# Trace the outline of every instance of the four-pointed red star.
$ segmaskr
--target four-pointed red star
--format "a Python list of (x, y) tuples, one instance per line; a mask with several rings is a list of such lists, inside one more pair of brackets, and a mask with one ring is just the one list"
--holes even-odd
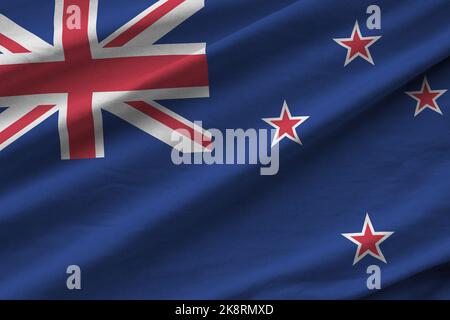
[(409, 96), (417, 101), (417, 103), (414, 116), (417, 116), (421, 112), (427, 108), (428, 108), (442, 115), (442, 111), (436, 101), (440, 96), (444, 94), (447, 90), (444, 89), (440, 90), (431, 90), (427, 77), (425, 76), (423, 81), (422, 86), (420, 91), (416, 91), (404, 92)]
[(282, 139), (286, 137), (302, 145), (302, 143), (296, 131), (297, 127), (309, 118), (309, 116), (292, 116), (288, 107), (286, 101), (285, 101), (279, 118), (264, 118), (263, 120), (269, 124), (273, 127), (276, 128), (276, 132), (272, 142), (272, 147), (279, 143)]
[(372, 223), (368, 214), (366, 215), (363, 228), (361, 233), (345, 233), (341, 235), (345, 237), (357, 245), (357, 250), (354, 259), (353, 265), (354, 265), (367, 255), (370, 255), (386, 263), (387, 263), (385, 258), (379, 246), (386, 239), (394, 233), (392, 232), (375, 232)]
[(373, 59), (369, 50), (369, 47), (382, 37), (381, 36), (363, 37), (362, 35), (357, 20), (353, 29), (352, 34), (350, 38), (338, 38), (332, 39), (336, 42), (343, 47), (347, 49), (347, 53), (345, 62), (343, 66), (346, 66), (352, 61), (358, 57), (360, 57), (374, 65)]

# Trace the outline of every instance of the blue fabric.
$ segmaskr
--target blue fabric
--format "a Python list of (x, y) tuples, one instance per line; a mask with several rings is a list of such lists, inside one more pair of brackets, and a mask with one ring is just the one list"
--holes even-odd
[[(414, 119), (415, 102), (403, 92), (418, 90), (426, 73), (433, 89), (450, 89), (450, 0), (376, 1), (382, 10), (382, 30), (368, 30), (365, 25), (366, 9), (373, 1), (297, 0), (206, 0), (206, 7), (162, 39), (159, 43), (207, 42), (211, 98), (164, 101), (171, 109), (189, 119), (202, 120), (205, 128), (270, 128), (260, 119), (278, 116), (284, 99), (293, 114), (311, 116), (298, 130), (304, 146), (285, 139), (280, 144), (280, 174), (262, 177), (255, 165), (199, 166), (175, 166), (170, 159), (171, 148), (110, 114), (104, 112), (105, 159), (60, 161), (58, 122), (56, 114), (0, 153), (0, 298), (227, 299), (450, 298), (450, 92), (438, 99), (444, 116), (427, 109)], [(0, 12), (45, 40), (52, 42), (54, 5), (53, 0), (5, 0), (0, 3)], [(377, 231), (395, 231), (381, 246), (387, 264), (368, 256), (352, 267), (356, 246), (340, 235), (346, 232), (360, 232), (367, 211)], [(102, 39), (154, 2), (146, 0), (99, 0), (98, 34)], [(376, 66), (358, 58), (344, 69), (345, 50), (332, 39), (349, 37), (355, 20), (359, 21), (363, 35), (383, 35), (370, 49)], [(73, 263), (82, 267), (82, 291), (69, 291), (66, 287), (66, 268)], [(382, 268), (382, 291), (368, 291), (366, 268), (373, 263)]]

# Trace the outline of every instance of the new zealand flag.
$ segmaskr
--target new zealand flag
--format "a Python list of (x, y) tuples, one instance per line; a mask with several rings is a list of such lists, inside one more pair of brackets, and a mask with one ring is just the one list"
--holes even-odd
[(450, 0), (375, 1), (317, 0), (2, 0), (0, 7), (0, 299), (450, 299), (450, 91)]

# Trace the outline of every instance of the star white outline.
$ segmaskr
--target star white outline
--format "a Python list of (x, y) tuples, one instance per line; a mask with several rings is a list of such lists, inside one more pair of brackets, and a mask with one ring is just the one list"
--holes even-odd
[[(280, 115), (277, 119), (276, 117), (270, 118), (262, 118), (263, 122), (264, 121), (276, 129), (275, 137), (273, 138), (271, 147), (273, 147), (286, 137), (295, 142), (303, 146), (303, 144), (297, 133), (296, 128), (302, 124), (311, 117), (309, 116), (292, 116), (287, 103), (285, 99), (283, 105)], [(290, 120), (299, 120), (299, 122), (292, 127), (295, 138), (293, 138), (285, 132), (281, 136), (279, 135), (280, 131), (280, 127), (272, 123), (272, 121), (278, 121), (282, 120), (285, 112), (286, 112)]]
[[(429, 82), (427, 76), (425, 75), (423, 80), (422, 83), (420, 91), (406, 91), (405, 94), (417, 101), (414, 117), (418, 115), (423, 111), (427, 109), (430, 109), (441, 115), (443, 115), (442, 111), (439, 106), (439, 105), (436, 100), (440, 97), (446, 92), (449, 90), (445, 89), (440, 89), (432, 90), (429, 84)], [(426, 87), (429, 92), (432, 93), (439, 93), (436, 97), (432, 99), (434, 103), (436, 105), (436, 109), (428, 104), (424, 105), (426, 106), (422, 108), (420, 108), (421, 99), (417, 98), (414, 94), (423, 94), (425, 87)]]
[[(351, 62), (358, 57), (362, 58), (373, 65), (375, 65), (373, 58), (369, 49), (369, 47), (381, 38), (383, 36), (372, 36), (366, 37), (362, 36), (359, 26), (357, 19), (352, 31), (350, 38), (333, 38), (333, 40), (341, 46), (347, 49), (346, 59), (344, 63), (344, 68)], [(366, 52), (368, 53), (368, 57), (364, 56), (359, 52), (352, 57), (350, 57), (351, 51), (351, 47), (341, 42), (344, 41), (353, 41), (354, 38), (356, 32), (361, 40), (372, 40), (365, 47)]]
[[(366, 214), (362, 231), (359, 233), (344, 233), (340, 234), (358, 246), (354, 257), (353, 266), (365, 257), (365, 256), (370, 255), (375, 258), (382, 261), (382, 262), (387, 263), (387, 262), (380, 248), (380, 244), (392, 235), (395, 232), (387, 231), (381, 231), (375, 232), (372, 222), (368, 213)], [(353, 236), (364, 236), (366, 230), (369, 226), (372, 235), (382, 236), (384, 237), (377, 241), (375, 245), (377, 250), (380, 254), (379, 255), (374, 253), (370, 250), (366, 250), (363, 254), (359, 254), (362, 248), (362, 244), (354, 239), (353, 240)]]

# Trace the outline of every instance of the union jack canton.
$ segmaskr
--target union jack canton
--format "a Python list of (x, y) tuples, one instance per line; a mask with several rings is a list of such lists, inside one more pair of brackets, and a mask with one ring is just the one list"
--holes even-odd
[[(0, 86), (0, 105), (8, 108), (0, 114), (0, 150), (2, 150), (58, 111), (59, 133), (62, 159), (104, 158), (102, 110), (109, 112), (164, 142), (184, 152), (201, 151), (210, 144), (210, 136), (207, 131), (161, 105), (154, 100), (209, 97), (208, 72), (205, 43), (171, 44), (154, 44), (160, 39), (204, 7), (204, 0), (166, 0), (158, 1), (114, 32), (102, 41), (98, 40), (96, 27), (98, 6), (98, 0), (55, 0), (54, 29), (54, 42), (50, 44), (17, 24), (4, 15), (0, 15), (0, 52), (0, 77), (9, 80)], [(189, 132), (190, 143), (174, 143), (170, 135), (183, 133)], [(80, 19), (70, 19), (74, 15), (78, 15)]]

